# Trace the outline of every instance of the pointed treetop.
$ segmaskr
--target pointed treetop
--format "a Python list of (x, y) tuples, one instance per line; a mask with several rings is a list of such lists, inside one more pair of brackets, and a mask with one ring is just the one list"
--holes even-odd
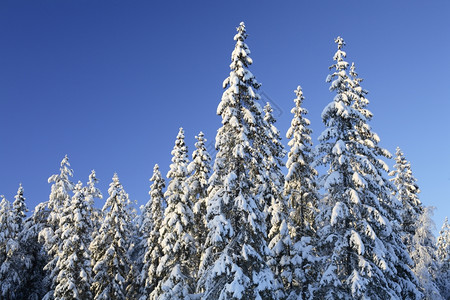
[(201, 130), (198, 135), (198, 136), (195, 137), (196, 139), (200, 141), (200, 140), (202, 141), (206, 141), (205, 137), (204, 139), (204, 134)]
[(335, 43), (338, 44), (338, 48), (340, 51), (343, 47), (344, 46), (346, 45), (344, 39), (339, 36), (335, 39)]
[(180, 127), (179, 130), (179, 134), (178, 132), (177, 138), (184, 138), (184, 131), (183, 127)]
[[(178, 151), (182, 151), (187, 152), (187, 150), (184, 139), (185, 138), (184, 133), (184, 131), (182, 127), (180, 127), (176, 139), (174, 147), (171, 153), (171, 154), (175, 156), (172, 159), (172, 160), (175, 164), (177, 157), (176, 158)], [(186, 154), (187, 153), (182, 153), (184, 154), (179, 154), (182, 156)]]
[(119, 178), (117, 172), (115, 172), (112, 179), (115, 184), (119, 183)]
[(89, 176), (89, 183), (94, 183), (98, 182), (98, 179), (96, 178), (96, 174), (95, 170), (91, 170), (91, 172)]
[(295, 99), (294, 100), (297, 106), (300, 106), (302, 102), (304, 99), (304, 98), (301, 86), (299, 85), (296, 90), (294, 90), (295, 95), (296, 93), (297, 98)]
[[(346, 56), (346, 52), (342, 50), (342, 49), (345, 44), (344, 40), (340, 37), (340, 36), (335, 39), (335, 43), (338, 44), (338, 49), (335, 54), (333, 58), (337, 63), (329, 67), (329, 69), (333, 69), (334, 68), (339, 71), (346, 70), (348, 66), (348, 63), (343, 60)], [(343, 75), (342, 73), (341, 76)]]
[(149, 195), (152, 195), (152, 191), (153, 187), (154, 187), (161, 186), (161, 188), (161, 189), (165, 187), (164, 183), (163, 182), (162, 187), (160, 184), (160, 181), (163, 181), (161, 172), (160, 172), (158, 164), (155, 164), (153, 169), (153, 173), (151, 178), (149, 180), (150, 182), (154, 182), (153, 183), (151, 186), (151, 190), (149, 191)]
[(266, 120), (269, 116), (272, 120), (273, 119), (272, 114), (273, 110), (269, 102), (266, 102), (266, 105), (264, 106), (265, 118)]
[(77, 181), (79, 182), (74, 186), (74, 191), (81, 191), (83, 186), (83, 183), (81, 181)]
[(236, 28), (238, 32), (239, 33), (235, 35), (234, 40), (242, 40), (242, 41), (246, 39), (248, 35), (247, 35), (245, 26), (244, 22), (242, 22), (238, 25), (240, 26)]
[(70, 165), (68, 156), (67, 153), (61, 162), (60, 166), (62, 167), (60, 168), (62, 173), (67, 173), (70, 175), (68, 176), (73, 176), (73, 170), (69, 169)]
[(17, 201), (21, 202), (25, 201), (25, 198), (23, 197), (24, 193), (24, 190), (22, 186), (22, 183), (20, 183), (15, 197), (15, 201)]
[(355, 63), (353, 61), (350, 68), (350, 72), (349, 73), (353, 78), (358, 79), (358, 83), (359, 81), (363, 81), (361, 80), (363, 79), (357, 78), (358, 75), (356, 71)]
[(19, 183), (19, 187), (17, 191), (17, 195), (23, 195), (24, 191), (22, 184), (23, 183)]

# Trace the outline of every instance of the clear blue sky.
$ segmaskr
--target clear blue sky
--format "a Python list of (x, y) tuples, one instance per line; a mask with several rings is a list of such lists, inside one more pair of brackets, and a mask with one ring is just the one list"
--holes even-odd
[(284, 136), (290, 124), (295, 88), (299, 83), (303, 88), (315, 140), (324, 127), (319, 116), (322, 110), (333, 98), (325, 81), (336, 47), (333, 40), (339, 34), (345, 39), (349, 62), (355, 61), (360, 76), (364, 78), (363, 87), (369, 90), (370, 108), (375, 115), (371, 125), (381, 138), (381, 145), (394, 153), (397, 145), (404, 151), (422, 190), (421, 199), (424, 204), (436, 206), (435, 220), (439, 229), (446, 214), (450, 216), (450, 136), (449, 132), (450, 90), (450, 1), (442, 1), (130, 1), (44, 0), (40, 1), (4, 0), (0, 4), (0, 193), (12, 201), (19, 183), (23, 184), (30, 209), (39, 202), (47, 200), (50, 188), (46, 178), (59, 171), (60, 160), (68, 153), (75, 175), (74, 180), (86, 181), (91, 169), (95, 169), (101, 182), (100, 187), (104, 195), (115, 171), (131, 198), (142, 204), (148, 200), (149, 181), (154, 163), (159, 163), (164, 174), (168, 171), (171, 150), (179, 127), (184, 126), (190, 153), (194, 147), (194, 137), (201, 129), (212, 143), (221, 118), (214, 113), (222, 95), (222, 82), (228, 75), (235, 27), (244, 20), (249, 34), (248, 42), (254, 62), (251, 70), (262, 84), (262, 93), (276, 104), (279, 117), (277, 125)]

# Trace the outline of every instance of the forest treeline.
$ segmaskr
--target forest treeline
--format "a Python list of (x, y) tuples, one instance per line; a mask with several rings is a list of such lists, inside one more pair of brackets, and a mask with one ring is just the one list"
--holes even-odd
[[(183, 129), (179, 130), (172, 152), (172, 163), (165, 179), (156, 164), (153, 170), (148, 201), (137, 214), (116, 173), (104, 198), (97, 186), (98, 181), (93, 170), (86, 183), (73, 183), (73, 173), (67, 156), (61, 161), (60, 172), (50, 177), (51, 190), (48, 201), (38, 204), (29, 217), (22, 185), (12, 203), (3, 197), (0, 203), (0, 299), (324, 299), (450, 299), (450, 226), (446, 218), (437, 240), (433, 235), (432, 208), (423, 206), (419, 198), (419, 188), (408, 161), (398, 147), (394, 156), (380, 145), (380, 139), (369, 124), (373, 116), (368, 107), (367, 93), (353, 63), (346, 62), (345, 41), (340, 37), (335, 39), (337, 48), (327, 81), (333, 96), (321, 114), (325, 129), (313, 146), (303, 91), (299, 85), (295, 91), (291, 125), (286, 135), (289, 143), (284, 147), (270, 104), (260, 104), (259, 85), (249, 68), (252, 63), (245, 25), (241, 22), (234, 37), (236, 44), (231, 56), (230, 73), (223, 83), (224, 92), (216, 111), (223, 120), (215, 139), (216, 154), (213, 160), (207, 150), (203, 132), (196, 137), (195, 150), (189, 156)], [(394, 168), (390, 171), (386, 161), (394, 158)], [(98, 210), (94, 204), (104, 199), (104, 207)]]

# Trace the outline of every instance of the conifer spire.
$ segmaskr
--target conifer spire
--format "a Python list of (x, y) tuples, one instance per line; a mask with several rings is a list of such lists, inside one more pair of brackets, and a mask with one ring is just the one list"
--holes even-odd
[(156, 274), (161, 278), (158, 285), (152, 294), (160, 299), (190, 299), (190, 294), (194, 293), (194, 281), (196, 268), (195, 261), (192, 257), (196, 252), (193, 236), (194, 217), (192, 211), (192, 204), (189, 198), (189, 187), (187, 183), (187, 169), (188, 163), (187, 146), (185, 145), (183, 128), (180, 128), (172, 152), (172, 163), (167, 174), (169, 181), (167, 189), (164, 195), (167, 202), (167, 206), (160, 231), (160, 235), (158, 243), (161, 245), (163, 255), (160, 259)]
[(267, 245), (265, 220), (260, 200), (264, 191), (263, 187), (268, 174), (263, 168), (263, 144), (259, 137), (261, 128), (266, 128), (263, 123), (262, 110), (258, 103), (260, 96), (256, 93), (260, 86), (248, 68), (252, 63), (250, 51), (245, 43), (247, 36), (244, 23), (240, 23), (234, 38), (236, 44), (231, 56), (230, 73), (223, 83), (225, 90), (216, 112), (222, 117), (222, 127), (217, 131), (216, 144), (217, 153), (210, 182), (209, 196), (207, 203), (207, 224), (209, 231), (206, 241), (206, 250), (200, 268), (200, 278), (197, 285), (198, 292), (203, 292), (203, 299), (248, 299), (273, 298), (274, 276), (264, 259), (270, 252)]
[(159, 169), (159, 165), (155, 164), (152, 177), (150, 178), (151, 184), (149, 193), (150, 198), (144, 208), (142, 220), (141, 231), (143, 234), (144, 250), (143, 265), (140, 277), (140, 287), (141, 299), (146, 300), (148, 295), (152, 294), (161, 279), (157, 274), (157, 270), (160, 258), (163, 255), (161, 246), (158, 242), (160, 235), (160, 231), (163, 220), (163, 211), (164, 195), (163, 190), (165, 187), (165, 182)]
[(315, 297), (328, 298), (399, 298), (418, 299), (422, 296), (417, 287), (417, 282), (409, 266), (410, 259), (400, 238), (397, 226), (398, 220), (396, 210), (400, 206), (391, 195), (392, 187), (384, 175), (388, 168), (379, 156), (386, 156), (387, 151), (380, 151), (375, 146), (378, 142), (376, 135), (372, 133), (367, 119), (354, 104), (362, 94), (354, 92), (355, 82), (347, 74), (349, 64), (343, 59), (347, 56), (343, 50), (344, 40), (340, 36), (334, 40), (338, 48), (333, 58), (336, 62), (329, 68), (334, 70), (327, 78), (327, 82), (331, 82), (330, 91), (337, 93), (332, 102), (327, 105), (322, 113), (323, 122), (327, 127), (319, 138), (317, 163), (325, 165), (329, 169), (321, 181), (321, 187), (327, 192), (320, 205), (318, 217), (319, 227), (317, 248), (324, 259), (323, 264), (322, 275), (316, 289)]

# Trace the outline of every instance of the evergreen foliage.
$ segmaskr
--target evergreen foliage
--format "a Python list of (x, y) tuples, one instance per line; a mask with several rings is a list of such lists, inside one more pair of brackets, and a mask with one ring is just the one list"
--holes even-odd
[(248, 68), (253, 62), (246, 41), (248, 36), (243, 21), (237, 28), (229, 75), (223, 83), (224, 92), (216, 111), (222, 121), (215, 140), (216, 156), (213, 163), (207, 150), (205, 134), (199, 132), (190, 163), (183, 128), (179, 130), (173, 149), (167, 187), (158, 165), (154, 166), (148, 200), (138, 217), (116, 173), (109, 186), (108, 197), (101, 210), (94, 208), (95, 199), (102, 199), (95, 171), (91, 172), (86, 186), (71, 183), (73, 175), (67, 155), (61, 162), (59, 174), (52, 175), (47, 181), (52, 184), (48, 201), (38, 204), (28, 219), (23, 189), (20, 184), (13, 204), (1, 196), (0, 205), (0, 299), (128, 299), (151, 300), (188, 299), (192, 300), (265, 299), (271, 300), (324, 299), (434, 299), (450, 299), (450, 226), (446, 218), (436, 243), (433, 233), (432, 208), (423, 206), (418, 197), (420, 190), (402, 151), (397, 147), (394, 169), (390, 173), (384, 159), (391, 159), (391, 154), (380, 146), (380, 139), (369, 124), (373, 116), (368, 107), (367, 91), (363, 88), (354, 63), (347, 63), (343, 38), (336, 38), (337, 48), (328, 81), (335, 98), (324, 108), (321, 116), (325, 127), (314, 150), (301, 86), (296, 88), (291, 125), (286, 135), (288, 141), (287, 174), (282, 171), (285, 152), (270, 103), (262, 109), (260, 105), (259, 84)]
[(51, 285), (51, 289), (47, 293), (43, 299), (54, 299), (54, 290), (58, 283), (59, 265), (58, 265), (60, 246), (61, 248), (63, 242), (62, 231), (58, 230), (64, 212), (64, 208), (71, 200), (71, 194), (74, 186), (70, 179), (73, 175), (67, 155), (66, 155), (61, 162), (60, 167), (60, 174), (52, 175), (48, 180), (49, 183), (53, 182), (49, 199), (43, 208), (45, 214), (47, 209), (48, 213), (47, 218), (42, 229), (39, 233), (39, 238), (43, 243), (44, 248), (48, 256), (48, 261), (44, 269), (48, 271), (48, 279)]
[(91, 287), (94, 299), (126, 299), (127, 278), (130, 270), (130, 259), (128, 255), (128, 251), (132, 234), (131, 224), (132, 224), (129, 207), (130, 203), (128, 196), (119, 180), (117, 174), (114, 174), (112, 181), (108, 190), (109, 197), (106, 201), (102, 210), (104, 218), (98, 233), (92, 242), (89, 248), (92, 254), (92, 260), (93, 282)]
[(10, 299), (21, 297), (21, 291), (24, 287), (26, 275), (24, 271), (26, 269), (25, 252), (24, 246), (21, 242), (21, 236), (23, 228), (23, 224), (26, 216), (27, 208), (25, 203), (24, 190), (20, 184), (12, 206), (4, 197), (0, 205), (0, 280), (0, 288), (1, 296)]
[(187, 183), (189, 187), (190, 195), (189, 194), (190, 200), (193, 206), (192, 210), (194, 214), (194, 224), (193, 233), (197, 251), (195, 259), (196, 268), (198, 269), (202, 255), (204, 252), (204, 247), (207, 233), (206, 220), (206, 203), (208, 191), (208, 181), (210, 176), (211, 166), (211, 157), (208, 152), (205, 145), (207, 141), (202, 131), (196, 137), (197, 141), (195, 144), (195, 148), (196, 148), (192, 154), (192, 160), (188, 166), (188, 174), (192, 174), (187, 178)]
[(159, 166), (156, 164), (153, 170), (153, 174), (150, 180), (152, 183), (149, 194), (150, 195), (150, 199), (145, 206), (143, 214), (143, 220), (141, 228), (141, 232), (149, 234), (144, 234), (144, 240), (145, 244), (144, 251), (143, 265), (139, 279), (141, 288), (140, 292), (142, 300), (148, 299), (148, 295), (151, 295), (153, 291), (161, 279), (157, 274), (157, 269), (159, 264), (159, 260), (162, 255), (162, 250), (160, 244), (158, 243), (163, 219), (163, 203), (165, 202), (163, 190), (165, 187), (165, 182), (159, 170)]
[(262, 123), (261, 109), (257, 101), (261, 97), (256, 93), (260, 85), (247, 67), (253, 63), (249, 56), (250, 51), (245, 43), (247, 35), (243, 21), (237, 29), (238, 33), (234, 37), (236, 44), (232, 57), (231, 70), (223, 85), (225, 89), (217, 110), (222, 119), (222, 127), (217, 131), (216, 144), (217, 153), (210, 182), (210, 188), (207, 206), (207, 222), (209, 231), (206, 241), (206, 250), (200, 268), (201, 277), (197, 285), (197, 290), (204, 291), (202, 299), (250, 299), (273, 298), (274, 277), (264, 258), (270, 254), (267, 244), (265, 219), (260, 201), (262, 193), (259, 189), (265, 181), (265, 172), (262, 166), (261, 144), (259, 140)]
[(194, 292), (194, 281), (196, 269), (195, 260), (191, 259), (196, 252), (193, 239), (194, 217), (191, 209), (192, 204), (189, 198), (189, 187), (187, 183), (187, 171), (188, 161), (187, 148), (184, 141), (184, 130), (180, 128), (172, 153), (172, 163), (167, 174), (169, 181), (167, 189), (164, 196), (167, 202), (167, 206), (160, 231), (160, 236), (158, 242), (162, 249), (162, 253), (156, 273), (161, 278), (158, 285), (152, 294), (157, 295), (158, 299), (190, 299), (190, 295)]
[[(412, 172), (410, 163), (406, 159), (403, 153), (399, 147), (397, 147), (396, 152), (394, 170), (391, 171), (389, 175), (394, 177), (391, 180), (396, 186), (395, 192), (397, 197), (403, 206), (402, 213), (402, 228), (403, 234), (402, 238), (405, 244), (413, 246), (412, 240), (417, 230), (419, 224), (417, 221), (423, 213), (423, 206), (419, 199), (418, 195), (420, 191)], [(410, 247), (409, 252), (414, 251)]]
[[(286, 273), (293, 277), (287, 281), (285, 281), (286, 290), (290, 291), (290, 300), (301, 296), (301, 299), (307, 299), (311, 297), (312, 285), (316, 280), (317, 274), (317, 259), (315, 258), (314, 247), (316, 235), (316, 228), (315, 219), (319, 199), (316, 181), (317, 172), (313, 166), (314, 157), (312, 149), (310, 122), (305, 116), (308, 112), (302, 105), (304, 98), (302, 90), (300, 86), (293, 92), (297, 95), (294, 101), (295, 105), (291, 111), (293, 118), (291, 122), (291, 126), (288, 130), (286, 137), (291, 140), (287, 143), (290, 148), (286, 165), (288, 169), (284, 187), (290, 210), (289, 223), (292, 228), (291, 232), (293, 243), (291, 250), (292, 259), (284, 263), (289, 265), (290, 270)], [(287, 286), (286, 282), (290, 282)]]
[(448, 221), (448, 217), (446, 217), (442, 227), (439, 233), (439, 236), (437, 240), (437, 254), (439, 266), (439, 270), (437, 278), (437, 283), (442, 297), (447, 300), (450, 299), (450, 225)]
[(317, 172), (313, 166), (314, 158), (311, 138), (312, 130), (309, 128), (310, 122), (305, 116), (308, 112), (302, 105), (304, 98), (302, 90), (300, 86), (294, 91), (297, 97), (294, 99), (295, 107), (290, 111), (294, 115), (291, 122), (291, 126), (287, 132), (286, 137), (291, 140), (287, 143), (290, 148), (286, 165), (288, 172), (286, 176), (285, 191), (292, 213), (291, 217), (295, 225), (296, 230), (294, 234), (300, 238), (303, 236), (311, 236), (315, 230), (315, 215), (317, 214), (318, 196), (316, 180)]
[(396, 186), (395, 192), (398, 199), (402, 204), (402, 239), (413, 261), (413, 270), (419, 282), (419, 285), (426, 299), (442, 299), (435, 281), (438, 270), (438, 265), (436, 257), (436, 242), (432, 232), (434, 224), (431, 218), (434, 209), (427, 207), (423, 207), (418, 195), (420, 191), (412, 172), (410, 163), (406, 159), (404, 154), (399, 147), (397, 147), (395, 161), (394, 170), (390, 172), (390, 176), (395, 176), (391, 180)]
[(91, 216), (92, 210), (91, 203), (86, 199), (87, 189), (83, 187), (80, 181), (73, 189), (74, 194), (71, 202), (65, 204), (60, 221), (59, 227), (55, 232), (60, 236), (62, 240), (58, 250), (58, 259), (56, 266), (59, 271), (56, 278), (56, 284), (54, 294), (55, 299), (93, 299), (90, 288), (92, 284), (91, 257), (89, 247), (94, 226)]
[(433, 207), (422, 207), (422, 213), (417, 220), (416, 232), (413, 237), (410, 255), (414, 263), (413, 271), (418, 279), (420, 287), (426, 299), (436, 299), (434, 300), (444, 299), (441, 295), (436, 281), (438, 274), (439, 267), (436, 255), (436, 241), (432, 231), (435, 227), (434, 223), (431, 218), (433, 213)]
[(319, 224), (317, 249), (323, 258), (322, 267), (322, 275), (316, 288), (315, 297), (323, 299), (384, 299), (420, 299), (421, 295), (416, 286), (415, 278), (408, 265), (408, 261), (404, 262), (405, 249), (396, 231), (395, 211), (389, 183), (383, 174), (389, 169), (379, 156), (389, 157), (389, 153), (375, 146), (379, 141), (378, 135), (372, 133), (365, 114), (361, 113), (359, 105), (363, 94), (354, 89), (355, 81), (347, 75), (348, 64), (345, 60), (346, 54), (343, 50), (344, 40), (338, 37), (335, 41), (339, 48), (334, 56), (335, 63), (329, 68), (335, 70), (326, 80), (331, 83), (330, 90), (336, 92), (334, 99), (322, 112), (322, 118), (326, 128), (319, 138), (317, 163), (328, 167), (327, 173), (322, 177), (321, 186), (326, 193), (322, 201), (318, 218)]

